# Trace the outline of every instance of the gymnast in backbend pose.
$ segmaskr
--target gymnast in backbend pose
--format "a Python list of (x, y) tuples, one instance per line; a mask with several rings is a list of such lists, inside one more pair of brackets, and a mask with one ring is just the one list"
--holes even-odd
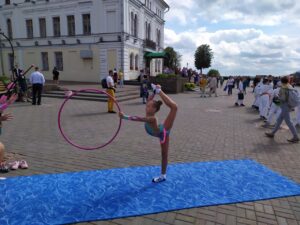
[[(145, 129), (148, 134), (152, 136), (157, 137), (160, 139), (162, 159), (161, 164), (161, 174), (159, 177), (155, 177), (152, 181), (156, 183), (161, 182), (166, 180), (166, 174), (168, 162), (168, 157), (169, 139), (170, 131), (173, 125), (174, 121), (176, 117), (177, 109), (177, 104), (162, 91), (160, 85), (155, 85), (151, 84), (154, 91), (153, 95), (149, 96), (146, 106), (146, 116), (144, 117), (130, 116), (126, 115), (122, 112), (119, 113), (120, 118), (128, 120), (143, 122), (145, 123)], [(161, 105), (163, 104), (162, 101), (167, 105), (170, 109), (170, 111), (166, 119), (163, 124), (159, 124), (155, 115), (159, 110)], [(155, 94), (158, 94), (163, 101), (158, 100), (154, 100)]]

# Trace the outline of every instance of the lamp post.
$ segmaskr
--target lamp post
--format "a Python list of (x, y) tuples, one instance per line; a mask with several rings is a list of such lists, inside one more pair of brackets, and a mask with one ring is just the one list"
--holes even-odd
[(5, 35), (4, 32), (3, 33), (0, 27), (0, 36), (1, 34), (0, 38), (1, 50), (1, 54), (0, 58), (1, 57), (2, 72), (4, 75), (3, 62), (2, 49), (1, 36), (3, 36), (9, 43), (11, 48), (12, 54), (11, 69), (12, 74), (12, 78), (14, 79), (14, 75), (13, 71), (14, 65), (14, 61), (15, 57), (14, 52), (14, 48), (10, 39), (10, 38)]

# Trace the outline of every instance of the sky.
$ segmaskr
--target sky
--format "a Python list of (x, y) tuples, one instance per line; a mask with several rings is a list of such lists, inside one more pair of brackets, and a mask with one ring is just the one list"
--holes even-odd
[[(169, 4), (170, 9), (165, 15), (165, 47), (170, 46), (174, 48), (178, 53), (182, 55), (181, 66), (187, 66), (195, 69), (194, 60), (194, 55), (197, 47), (203, 44), (208, 44), (212, 50), (214, 55), (210, 69), (217, 69), (221, 75), (249, 75), (253, 76), (259, 74), (286, 75), (300, 70), (300, 0), (187, 0), (164, 0)], [(204, 73), (208, 71), (207, 68)]]

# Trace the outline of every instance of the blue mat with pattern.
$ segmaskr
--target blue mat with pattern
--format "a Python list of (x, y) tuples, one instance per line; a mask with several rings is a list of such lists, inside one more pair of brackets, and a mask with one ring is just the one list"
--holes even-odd
[(18, 225), (27, 224), (33, 225), (38, 224), (63, 224), (87, 221), (104, 220), (162, 212), (181, 209), (259, 200), (298, 195), (300, 194), (300, 185), (276, 173), (252, 160), (230, 160), (224, 161), (193, 163), (171, 164), (168, 169), (168, 181), (157, 184), (151, 183), (152, 176), (159, 174), (160, 167), (156, 166), (137, 167), (58, 174), (39, 175), (9, 178), (5, 180), (0, 180), (0, 224)]

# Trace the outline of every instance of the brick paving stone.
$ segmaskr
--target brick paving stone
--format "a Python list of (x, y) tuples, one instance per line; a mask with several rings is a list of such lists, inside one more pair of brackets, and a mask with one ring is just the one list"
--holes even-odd
[(287, 219), (288, 225), (300, 225), (298, 224), (300, 223), (295, 220)]
[[(300, 183), (300, 144), (288, 144), (285, 140), (291, 136), (288, 130), (282, 128), (273, 140), (264, 137), (265, 130), (259, 127), (261, 123), (256, 112), (250, 108), (253, 98), (251, 93), (247, 94), (245, 98), (246, 107), (233, 107), (237, 95), (229, 96), (223, 95), (217, 98), (211, 98), (201, 99), (198, 92), (193, 92), (174, 95), (170, 95), (179, 105), (178, 113), (171, 136), (169, 161), (173, 163), (251, 158), (288, 178)], [(29, 164), (29, 169), (12, 171), (4, 176), (8, 177), (52, 173), (60, 173), (96, 169), (104, 169), (151, 165), (160, 165), (160, 152), (157, 140), (143, 133), (143, 124), (126, 122), (115, 141), (104, 149), (88, 152), (75, 149), (64, 141), (57, 128), (57, 111), (63, 99), (43, 98), (41, 107), (34, 107), (26, 103), (16, 103), (8, 109), (14, 116), (13, 120), (3, 124), (2, 130), (1, 141), (5, 144), (7, 152), (14, 153), (16, 159), (25, 158)], [(218, 224), (234, 225), (257, 224), (300, 225), (300, 196), (218, 206), (179, 210), (170, 212), (105, 221), (96, 221), (80, 224), (114, 225), (167, 225), (188, 223), (193, 225)], [(145, 106), (140, 103), (140, 99), (121, 103), (122, 111), (132, 115), (143, 115)], [(158, 115), (159, 121), (163, 120), (168, 110), (164, 105)], [(116, 120), (111, 114), (105, 122), (114, 124)], [(92, 117), (86, 118), (82, 117), (84, 123), (96, 122)], [(94, 102), (90, 110), (100, 110)], [(107, 128), (106, 133), (113, 132), (113, 126)], [(86, 88), (87, 86), (77, 84), (76, 88)], [(217, 109), (221, 112), (212, 112), (207, 109)], [(83, 105), (89, 105), (89, 102), (81, 101)], [(80, 129), (75, 132), (76, 136), (80, 134)], [(221, 95), (222, 90), (218, 90)]]
[(252, 220), (256, 220), (256, 216), (255, 211), (250, 210), (246, 210), (246, 218)]
[(224, 224), (229, 225), (236, 225), (236, 219), (238, 219), (234, 216), (228, 215), (226, 217), (226, 223)]
[(277, 217), (278, 224), (283, 225), (288, 225), (288, 223), (286, 219), (281, 217)]
[(180, 214), (177, 214), (176, 216), (176, 220), (178, 220), (190, 223), (194, 223), (195, 220), (197, 220), (193, 217)]
[(255, 225), (256, 223), (256, 221), (243, 218), (238, 217), (237, 220), (237, 222), (246, 224), (251, 225)]
[(272, 206), (268, 205), (263, 205), (265, 213), (270, 214), (274, 214), (274, 211)]

